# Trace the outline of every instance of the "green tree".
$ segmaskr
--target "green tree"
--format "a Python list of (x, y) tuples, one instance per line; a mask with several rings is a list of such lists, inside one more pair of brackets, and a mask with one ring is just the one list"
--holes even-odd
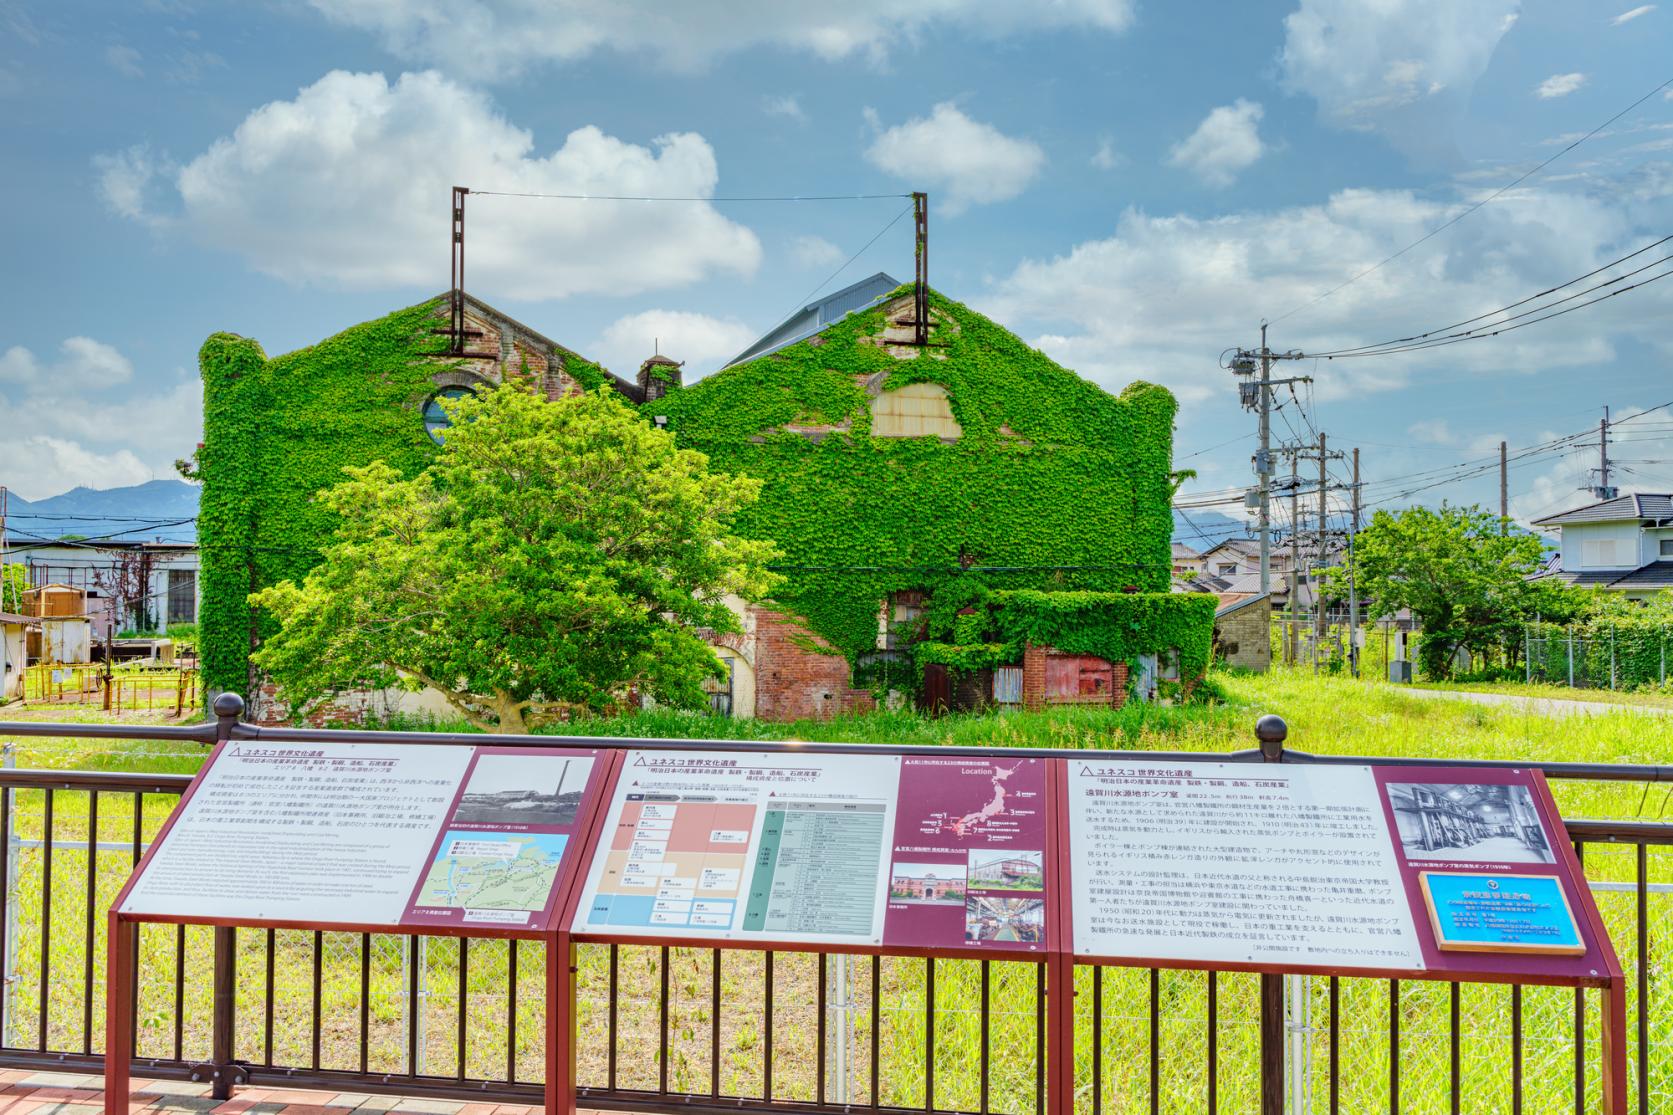
[[(1422, 668), (1430, 677), (1448, 677), (1458, 648), (1479, 652), (1515, 641), (1519, 625), (1541, 595), (1526, 578), (1538, 568), (1542, 547), (1539, 537), (1519, 530), (1503, 531), (1500, 519), (1477, 506), (1456, 507), (1443, 504), (1438, 510), (1417, 506), (1398, 513), (1379, 511), (1354, 541), (1359, 590), (1373, 600), (1383, 615), (1408, 608), (1423, 629), (1419, 652)], [(1342, 580), (1341, 570), (1331, 579)]]
[(737, 511), (757, 498), (762, 481), (709, 472), (704, 455), (682, 449), (606, 390), (550, 403), (515, 385), (445, 405), (455, 421), (432, 465), (408, 480), (382, 461), (345, 471), (351, 478), (318, 496), (338, 517), (337, 535), (301, 585), (286, 580), (249, 598), (281, 624), (254, 657), (295, 708), (344, 688), (431, 686), (472, 722), (491, 731), (520, 732), (576, 709), (599, 710), (619, 704), (631, 690), (676, 707), (703, 705), (702, 681), (724, 670), (702, 633), (739, 630), (723, 598), (760, 599), (776, 580), (764, 567), (777, 553), (770, 543), (737, 538), (729, 527)]
[(15, 613), (23, 613), (23, 595), (29, 588), (26, 565), (21, 564), (8, 563), (0, 566), (0, 610)]

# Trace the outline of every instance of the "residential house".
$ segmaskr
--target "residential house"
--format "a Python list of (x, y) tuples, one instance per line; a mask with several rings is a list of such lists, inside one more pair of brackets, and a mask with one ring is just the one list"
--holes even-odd
[(1175, 541), (1171, 543), (1172, 555), (1172, 572), (1176, 580), (1185, 581), (1192, 579), (1203, 570), (1203, 555), (1187, 544)]
[(91, 625), (91, 638), (99, 644), (123, 630), (158, 632), (173, 624), (196, 623), (199, 609), (199, 551), (194, 543), (114, 540), (89, 541), (65, 539), (14, 544), (8, 550), (8, 562), (24, 566), (30, 586), (58, 585), (72, 587), (84, 596), (84, 612)]
[(1630, 598), (1642, 598), (1673, 587), (1673, 494), (1629, 493), (1535, 520), (1533, 526), (1559, 531), (1558, 554), (1535, 578), (1554, 577), (1566, 583), (1618, 592)]

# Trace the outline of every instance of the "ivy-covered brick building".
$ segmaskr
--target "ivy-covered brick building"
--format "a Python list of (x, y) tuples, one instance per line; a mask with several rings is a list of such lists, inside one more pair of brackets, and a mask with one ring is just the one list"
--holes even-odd
[(711, 377), (684, 387), (679, 364), (658, 356), (624, 379), (473, 298), (465, 300), (465, 359), (450, 356), (445, 298), (354, 327), (311, 348), (268, 360), (255, 341), (217, 333), (202, 348), (206, 440), (202, 449), (203, 653), (209, 684), (256, 694), (256, 708), (273, 712), (247, 662), (264, 623), (243, 601), (251, 590), (307, 571), (331, 526), (310, 496), (339, 479), (342, 466), (383, 458), (402, 471), (419, 469), (434, 450), (438, 394), (487, 389), (513, 375), (529, 377), (551, 398), (608, 385), (720, 469), (762, 477), (764, 492), (739, 522), (742, 533), (774, 540), (783, 551), (783, 584), (768, 605), (738, 605), (745, 631), (716, 645), (730, 670), (713, 703), (731, 714), (791, 718), (867, 708), (886, 693), (941, 688), (944, 703), (1120, 701), (1129, 665), (1157, 659), (1189, 679), (1206, 666), (1214, 599), (1169, 593), (1174, 398), (1160, 386), (1137, 382), (1113, 396), (1058, 365), (992, 320), (930, 291), (928, 344), (917, 344), (913, 291), (879, 274), (803, 310)]

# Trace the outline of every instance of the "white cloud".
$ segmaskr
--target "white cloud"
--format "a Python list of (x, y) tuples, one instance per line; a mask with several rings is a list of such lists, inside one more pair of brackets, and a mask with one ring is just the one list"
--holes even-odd
[(1516, 21), (1521, 0), (1300, 0), (1298, 9), (1287, 17), (1280, 66), (1285, 86), (1314, 98), (1324, 119), (1338, 127), (1378, 131), (1409, 152), (1430, 153), (1451, 143), (1451, 129), (1461, 115), (1474, 83), (1486, 69), (1502, 38)]
[(142, 55), (137, 49), (126, 45), (112, 44), (105, 49), (104, 56), (107, 64), (121, 76), (132, 78), (140, 78), (144, 76), (144, 71), (141, 65)]
[(719, 57), (758, 47), (804, 52), (831, 61), (855, 55), (881, 60), (894, 47), (911, 46), (922, 33), (941, 28), (998, 39), (1025, 32), (1066, 28), (1116, 32), (1131, 24), (1133, 0), (1054, 0), (1049, 4), (1025, 5), (1009, 0), (923, 0), (907, 5), (884, 0), (849, 0), (838, 5), (811, 0), (714, 4), (637, 0), (457, 0), (441, 5), (428, 0), (310, 0), (313, 6), (334, 22), (372, 32), (396, 55), (486, 80), (509, 79), (542, 62), (569, 62), (609, 50), (684, 70), (697, 69)]
[(111, 210), (121, 216), (147, 224), (160, 225), (167, 222), (163, 218), (151, 212), (147, 194), (157, 178), (168, 170), (164, 161), (154, 156), (149, 147), (141, 144), (113, 153), (98, 155), (93, 158), (93, 165), (98, 174), (98, 187), (101, 198)]
[(1586, 75), (1582, 73), (1568, 73), (1551, 76), (1541, 83), (1535, 90), (1537, 96), (1543, 99), (1548, 99), (1564, 97), (1580, 89), (1586, 82)]
[(18, 345), (0, 355), (0, 410), (18, 436), (0, 439), (0, 475), (24, 498), (34, 499), (58, 493), (80, 484), (101, 488), (130, 484), (173, 473), (172, 461), (188, 455), (201, 436), (201, 384), (197, 377), (182, 374), (172, 388), (136, 383), (132, 362), (113, 346), (80, 335), (63, 341), (55, 357), (46, 360)]
[[(1466, 201), (1436, 202), (1400, 190), (1341, 190), (1322, 204), (1204, 218), (1126, 211), (1111, 236), (1084, 242), (1058, 258), (1025, 261), (976, 302), (998, 319), (1023, 330), (1055, 359), (1113, 390), (1140, 378), (1166, 384), (1189, 407), (1228, 400), (1233, 382), (1213, 358), (1228, 346), (1256, 344), (1259, 322), (1305, 304), (1458, 213)], [(1537, 187), (1518, 192), (1513, 203), (1488, 206), (1434, 240), (1274, 328), (1273, 347), (1327, 352), (1449, 325), (1591, 270), (1650, 239), (1642, 230), (1666, 212), (1666, 200), (1643, 208), (1606, 189), (1578, 194)], [(1615, 358), (1617, 341), (1631, 340), (1673, 359), (1673, 284), (1662, 283), (1557, 320), (1483, 341), (1383, 358), (1303, 364), (1296, 372), (1315, 375), (1318, 400), (1345, 399), (1373, 392), (1455, 385), (1461, 376), (1528, 374), (1588, 366)]]
[(1653, 4), (1646, 4), (1628, 10), (1615, 17), (1611, 22), (1613, 26), (1618, 26), (1654, 11), (1657, 6)]
[(1258, 124), (1263, 115), (1262, 105), (1240, 98), (1234, 104), (1214, 108), (1191, 135), (1171, 149), (1169, 163), (1192, 171), (1208, 185), (1219, 188), (1229, 186), (1239, 173), (1261, 157), (1264, 147), (1258, 133)]
[(655, 309), (624, 316), (608, 326), (588, 350), (600, 357), (609, 368), (625, 378), (632, 379), (642, 361), (657, 352), (684, 363), (683, 379), (687, 384), (722, 365), (758, 338), (760, 332), (735, 319), (722, 319), (699, 313)]
[(762, 108), (763, 112), (770, 116), (783, 117), (802, 123), (807, 122), (807, 116), (797, 96), (793, 95), (763, 97)]
[[(289, 281), (364, 288), (403, 286), (439, 291), (447, 282), (441, 263), (448, 230), (448, 200), (453, 184), (527, 193), (704, 197), (712, 194), (719, 174), (711, 145), (696, 133), (670, 133), (640, 147), (589, 126), (576, 128), (556, 150), (541, 154), (530, 133), (511, 124), (484, 95), (433, 72), (402, 75), (393, 85), (381, 75), (334, 71), (299, 92), (296, 99), (265, 104), (174, 175), (179, 225), (204, 244), (241, 254), (254, 269)], [(719, 272), (749, 275), (762, 257), (757, 237), (704, 202), (643, 203), (479, 197), (467, 202), (468, 285), (488, 296), (543, 300), (584, 292), (623, 295), (690, 284)], [(101, 160), (103, 191), (112, 208), (126, 216), (157, 219), (138, 199), (155, 167), (141, 148)]]
[[(880, 169), (917, 187), (937, 192), (941, 212), (954, 216), (972, 205), (1004, 201), (1020, 195), (1038, 174), (1046, 159), (1043, 150), (1031, 140), (1008, 137), (990, 125), (970, 119), (951, 102), (936, 104), (928, 118), (916, 118), (881, 131), (865, 153), (867, 160)], [(876, 115), (868, 110), (868, 118), (876, 125)]]
[(809, 268), (827, 266), (842, 262), (845, 257), (841, 248), (822, 237), (815, 235), (796, 236), (791, 242), (790, 252), (792, 258), (800, 267)]
[(133, 453), (124, 449), (109, 453), (95, 452), (78, 443), (61, 438), (32, 434), (23, 437), (0, 440), (0, 474), (17, 479), (10, 487), (23, 498), (32, 500), (59, 494), (80, 485), (98, 488), (120, 487), (146, 482), (157, 474)]
[(1092, 166), (1101, 170), (1112, 170), (1121, 165), (1124, 160), (1122, 156), (1116, 149), (1111, 140), (1106, 138), (1101, 140), (1098, 147), (1090, 160)]

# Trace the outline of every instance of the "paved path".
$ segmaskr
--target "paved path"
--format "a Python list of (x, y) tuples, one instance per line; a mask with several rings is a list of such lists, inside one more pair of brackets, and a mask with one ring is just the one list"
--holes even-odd
[(1555, 717), (1631, 712), (1655, 716), (1673, 715), (1673, 708), (1648, 705), (1526, 696), (1500, 693), (1426, 689), (1415, 686), (1389, 686), (1403, 694), (1418, 698), (1467, 701), (1487, 705), (1507, 708), (1532, 715)]
[[(209, 1096), (209, 1085), (180, 1081), (158, 1081), (134, 1078), (129, 1111), (135, 1115), (203, 1115), (212, 1111), (225, 1115), (477, 1115), (541, 1115), (541, 1107), (489, 1102), (467, 1102), (397, 1096), (249, 1087), (235, 1089), (232, 1100), (218, 1101)], [(102, 1076), (6, 1069), (0, 1072), (0, 1115), (102, 1115), (104, 1098)]]

